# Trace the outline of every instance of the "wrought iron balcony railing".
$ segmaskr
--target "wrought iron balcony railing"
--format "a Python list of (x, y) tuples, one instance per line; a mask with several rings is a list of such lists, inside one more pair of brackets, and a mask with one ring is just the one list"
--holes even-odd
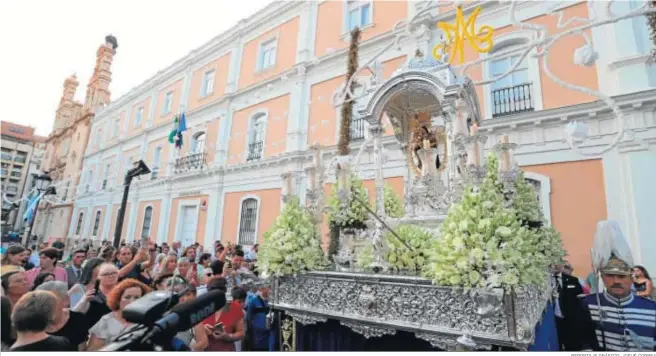
[(533, 111), (534, 107), (532, 97), (532, 83), (523, 84), (499, 89), (492, 91), (493, 111), (493, 118), (506, 116), (526, 112)]
[(175, 173), (178, 173), (186, 171), (203, 169), (206, 165), (207, 155), (206, 151), (201, 153), (193, 153), (183, 157), (176, 159), (174, 169)]
[(350, 136), (351, 140), (357, 140), (364, 139), (365, 137), (365, 120), (362, 118), (356, 118), (351, 121), (351, 129)]
[(256, 159), (261, 159), (263, 155), (263, 144), (262, 140), (257, 142), (249, 143), (248, 148), (248, 152), (247, 161), (258, 160)]

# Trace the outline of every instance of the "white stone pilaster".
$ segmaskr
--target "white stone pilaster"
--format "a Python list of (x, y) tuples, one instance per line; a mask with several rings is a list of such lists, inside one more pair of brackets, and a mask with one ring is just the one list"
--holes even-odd
[(103, 230), (100, 235), (99, 238), (101, 240), (105, 239), (110, 240), (113, 238), (109, 235), (110, 232), (111, 218), (113, 211), (113, 206), (112, 201), (110, 195), (108, 202), (105, 213), (103, 226)]
[(130, 199), (130, 209), (128, 217), (129, 221), (127, 231), (127, 237), (122, 235), (122, 239), (124, 239), (128, 242), (134, 241), (134, 236), (136, 227), (137, 213), (137, 209), (139, 204), (136, 193), (133, 198)]
[(207, 215), (204, 240), (203, 244), (205, 247), (212, 246), (215, 239), (215, 233), (217, 226), (217, 219), (219, 211), (220, 199), (220, 191), (217, 189), (213, 189), (209, 191), (207, 207)]
[(217, 140), (215, 144), (216, 150), (215, 159), (215, 163), (217, 166), (226, 165), (230, 138), (231, 124), (232, 123), (233, 111), (232, 107), (228, 104), (228, 109), (225, 116), (220, 119), (219, 132), (217, 136)]
[(241, 61), (243, 50), (243, 42), (240, 35), (238, 39), (236, 40), (235, 45), (231, 51), (227, 85), (225, 90), (227, 94), (237, 92), (240, 73), (241, 65)]
[(159, 225), (157, 239), (157, 243), (160, 244), (164, 242), (167, 242), (168, 238), (168, 231), (169, 227), (168, 218), (170, 217), (171, 199), (171, 193), (168, 191), (162, 200), (161, 206), (161, 210), (159, 213)]
[(188, 105), (189, 94), (191, 85), (192, 74), (191, 67), (188, 67), (185, 72), (182, 93), (179, 111), (183, 113), (186, 109)]

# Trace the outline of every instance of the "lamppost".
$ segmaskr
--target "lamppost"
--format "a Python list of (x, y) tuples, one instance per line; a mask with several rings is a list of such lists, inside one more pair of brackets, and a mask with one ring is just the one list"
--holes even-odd
[[(35, 187), (37, 191), (37, 196), (44, 192), (43, 196), (51, 194), (56, 195), (55, 187), (49, 185), (52, 183), (52, 179), (46, 172), (36, 177)], [(27, 236), (23, 244), (27, 247), (29, 244), (34, 223), (36, 219), (36, 215), (38, 214), (38, 207), (40, 202), (40, 198), (35, 206), (34, 215), (31, 220), (30, 225)]]
[(120, 208), (118, 213), (114, 236), (113, 246), (118, 249), (120, 244), (122, 229), (129, 191), (132, 179), (142, 175), (149, 174), (151, 171), (141, 159), (139, 162), (135, 163), (135, 167), (129, 170), (126, 174), (124, 182), (124, 190)]

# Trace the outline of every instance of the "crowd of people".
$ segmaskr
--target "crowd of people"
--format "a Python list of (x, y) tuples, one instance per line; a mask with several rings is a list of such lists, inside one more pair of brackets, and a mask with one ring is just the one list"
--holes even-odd
[(188, 302), (205, 293), (215, 290), (226, 292), (227, 302), (219, 311), (188, 330), (177, 333), (175, 339), (184, 344), (182, 349), (197, 351), (228, 351), (269, 350), (275, 347), (276, 339), (268, 302), (269, 288), (260, 278), (258, 283), (242, 280), (243, 274), (258, 275), (256, 267), (258, 245), (246, 249), (239, 245), (216, 243), (209, 250), (197, 243), (183, 248), (179, 242), (158, 244), (145, 240), (129, 243), (121, 242), (118, 250), (105, 240), (96, 248), (89, 240), (78, 240), (68, 248), (61, 240), (29, 249), (17, 244), (8, 246), (2, 256), (1, 274), (2, 284), (2, 350), (19, 351), (96, 351), (110, 345), (116, 338), (134, 325), (123, 317), (123, 312), (128, 305), (155, 290), (172, 292), (180, 295), (180, 303)]

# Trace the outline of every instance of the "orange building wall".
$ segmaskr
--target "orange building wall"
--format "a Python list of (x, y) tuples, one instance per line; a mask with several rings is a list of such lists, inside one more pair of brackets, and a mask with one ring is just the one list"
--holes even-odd
[(523, 166), (522, 170), (540, 174), (550, 177), (551, 195), (550, 203), (552, 224), (561, 234), (565, 248), (568, 252), (567, 260), (573, 265), (575, 276), (584, 277), (591, 271), (591, 262), (590, 251), (593, 242), (597, 221), (607, 219), (606, 202), (602, 161), (598, 159), (583, 161), (527, 166)]
[[(299, 32), (299, 17), (296, 17), (248, 42), (244, 45), (239, 80), (239, 89), (244, 88), (277, 75), (294, 66), (296, 61), (297, 39)], [(275, 65), (271, 67), (258, 72), (257, 65), (260, 44), (276, 37), (278, 38)]]
[(153, 208), (150, 231), (150, 241), (157, 241), (158, 232), (159, 226), (159, 217), (161, 205), (161, 200), (152, 200), (150, 201), (143, 201), (139, 202), (137, 214), (136, 227), (134, 237), (135, 240), (139, 240), (141, 237), (141, 233), (143, 228), (143, 224), (144, 220), (145, 210), (147, 206), (152, 206)]
[(289, 109), (289, 95), (284, 95), (249, 107), (234, 113), (231, 131), (228, 153), (228, 164), (236, 164), (246, 162), (246, 148), (250, 117), (259, 110), (264, 109), (268, 110), (268, 119), (266, 127), (266, 133), (264, 145), (264, 158), (269, 158), (285, 152), (287, 124), (287, 113)]
[(280, 189), (269, 189), (256, 191), (226, 193), (224, 200), (224, 209), (221, 239), (222, 243), (231, 242), (236, 245), (239, 229), (240, 200), (247, 195), (254, 195), (259, 197), (260, 203), (258, 210), (259, 221), (258, 222), (258, 233), (257, 240), (259, 244), (263, 241), (265, 232), (270, 228), (280, 214), (281, 208), (281, 193)]
[[(230, 53), (229, 53), (220, 57), (195, 71), (192, 76), (189, 95), (188, 109), (192, 110), (207, 104), (221, 97), (225, 92), (227, 82), (230, 59)], [(203, 80), (205, 73), (214, 68), (214, 92), (201, 98), (201, 92)]]
[[(329, 49), (338, 50), (348, 47), (348, 37), (342, 40), (343, 32), (342, 34), (343, 4), (341, 1), (325, 1), (320, 4), (318, 8), (315, 50), (316, 57), (320, 57), (329, 54)], [(373, 14), (373, 26), (363, 28), (361, 36), (361, 41), (365, 41), (385, 32), (392, 30), (393, 26), (400, 20), (407, 18), (408, 5), (409, 1), (375, 1), (372, 8)]]
[[(199, 204), (196, 234), (196, 243), (204, 244), (205, 230), (207, 218), (208, 195), (198, 195), (196, 196), (189, 196), (174, 198), (171, 205), (171, 213), (169, 222), (168, 243), (171, 243), (176, 240), (178, 216), (179, 205), (180, 201), (184, 201), (191, 200), (198, 201)], [(203, 208), (201, 202), (203, 201), (207, 202), (205, 208)]]
[[(174, 116), (179, 113), (181, 99), (183, 87), (183, 80), (181, 79), (163, 89), (158, 93), (157, 100), (155, 108), (154, 124), (158, 124), (162, 122), (166, 122), (170, 121), (172, 124)], [(166, 94), (171, 91), (173, 92), (173, 97), (172, 101), (171, 110), (168, 114), (163, 114), (163, 109), (164, 101)]]

